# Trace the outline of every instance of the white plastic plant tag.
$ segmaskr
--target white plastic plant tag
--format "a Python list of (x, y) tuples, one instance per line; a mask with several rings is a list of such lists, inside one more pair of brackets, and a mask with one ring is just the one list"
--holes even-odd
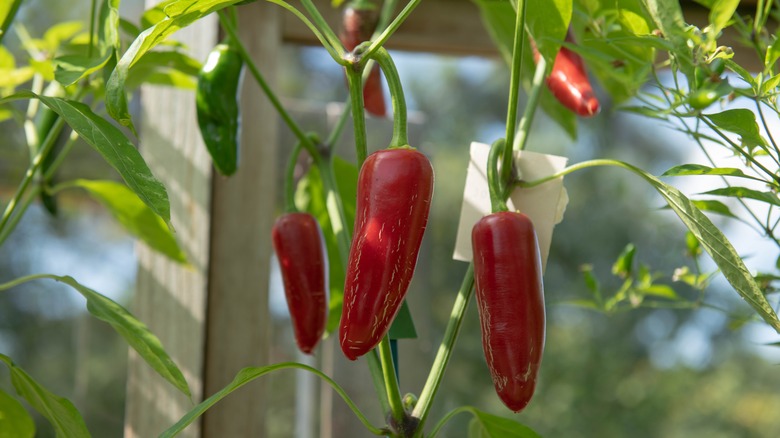
[[(562, 177), (532, 188), (515, 188), (506, 204), (510, 211), (520, 211), (527, 215), (533, 223), (537, 235), (542, 261), (542, 267), (545, 269), (554, 226), (561, 221), (568, 201)], [(490, 146), (485, 144), (473, 142), (470, 148), (470, 160), (468, 168), (460, 219), (453, 258), (462, 261), (472, 261), (471, 231), (475, 223), (484, 216), (491, 213), (491, 208), (486, 169)], [(525, 151), (515, 152), (515, 166), (523, 180), (532, 181), (554, 174), (565, 168), (568, 158)]]

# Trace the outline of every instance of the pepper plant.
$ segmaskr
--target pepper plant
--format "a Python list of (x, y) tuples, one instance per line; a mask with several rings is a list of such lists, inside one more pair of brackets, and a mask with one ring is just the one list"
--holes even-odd
[[(705, 292), (715, 272), (703, 272), (698, 259), (705, 251), (731, 286), (754, 310), (754, 317), (780, 333), (775, 290), (780, 272), (754, 273), (707, 214), (716, 214), (751, 224), (758, 236), (778, 245), (780, 152), (773, 130), (778, 118), (780, 38), (768, 32), (768, 20), (778, 18), (774, 2), (757, 0), (754, 8), (740, 9), (736, 0), (700, 0), (708, 12), (708, 24), (700, 28), (686, 23), (679, 2), (672, 0), (474, 0), (485, 24), (511, 71), (505, 135), (494, 143), (487, 168), (493, 211), (473, 227), (474, 265), (468, 268), (453, 304), (451, 317), (424, 386), (414, 395), (400, 397), (391, 342), (411, 323), (404, 301), (427, 222), (434, 172), (427, 157), (409, 145), (404, 90), (392, 57), (384, 47), (421, 1), (357, 0), (346, 6), (341, 36), (324, 19), (312, 0), (295, 5), (284, 0), (269, 0), (303, 21), (346, 75), (350, 96), (337, 127), (330, 133), (308, 133), (285, 108), (248, 53), (236, 30), (236, 11), (252, 2), (236, 0), (165, 0), (144, 13), (139, 25), (119, 17), (119, 0), (91, 0), (90, 29), (59, 27), (34, 40), (14, 18), (24, 0), (11, 0), (0, 6), (0, 41), (15, 28), (29, 54), (29, 64), (18, 66), (6, 48), (0, 45), (0, 118), (16, 120), (29, 146), (29, 167), (0, 217), (0, 246), (5, 242), (34, 201), (55, 212), (60, 191), (83, 189), (108, 209), (128, 231), (177, 262), (187, 262), (172, 233), (166, 188), (157, 180), (130, 140), (136, 131), (127, 96), (141, 83), (162, 83), (196, 90), (200, 129), (217, 171), (230, 176), (238, 164), (236, 94), (243, 64), (297, 139), (289, 170), (302, 152), (308, 155), (330, 201), (296, 206), (294, 172), (285, 173), (286, 209), (274, 230), (274, 244), (279, 256), (297, 342), (302, 352), (313, 353), (322, 334), (337, 336), (347, 358), (366, 362), (387, 423), (373, 425), (336, 381), (313, 367), (293, 362), (243, 369), (231, 384), (209, 396), (161, 435), (175, 436), (216, 403), (250, 381), (281, 369), (304, 369), (329, 383), (373, 435), (435, 437), (453, 416), (466, 411), (474, 415), (474, 436), (539, 436), (527, 426), (469, 407), (458, 408), (431, 425), (429, 416), (476, 285), (486, 361), (498, 394), (511, 411), (521, 411), (532, 399), (544, 343), (545, 319), (540, 257), (533, 224), (523, 212), (507, 212), (505, 201), (513, 191), (539, 186), (576, 171), (607, 166), (627, 170), (653, 187), (687, 228), (692, 265), (668, 276), (701, 291), (701, 296), (688, 300), (645, 268), (634, 269), (632, 246), (621, 255), (612, 272), (626, 280), (621, 288), (608, 298), (586, 270), (587, 307), (606, 312), (645, 305), (693, 308), (706, 305)], [(534, 144), (530, 129), (536, 110), (541, 107), (567, 134), (576, 135), (576, 117), (598, 117), (599, 104), (585, 70), (586, 65), (617, 110), (643, 115), (689, 135), (706, 156), (706, 163), (681, 163), (658, 177), (636, 165), (607, 158), (576, 163), (553, 175), (531, 181), (513, 171), (514, 155)], [(188, 384), (157, 338), (124, 307), (68, 276), (37, 274), (0, 283), (0, 291), (37, 279), (58, 280), (85, 296), (89, 313), (108, 323), (167, 381), (189, 396)], [(18, 395), (50, 421), (59, 436), (90, 436), (74, 404), (51, 393), (3, 354)], [(216, 12), (227, 37), (203, 66), (177, 45), (156, 51), (175, 31)], [(90, 145), (119, 173), (124, 182), (78, 180), (55, 183), (54, 177), (78, 137)], [(367, 145), (365, 114), (383, 115), (387, 108), (378, 89), (379, 70), (389, 84), (394, 132), (388, 145)], [(724, 185), (692, 199), (659, 177), (720, 177)], [(33, 436), (29, 416), (16, 398), (3, 393), (0, 413), (14, 412), (16, 436)], [(355, 199), (343, 196), (333, 173), (339, 165), (360, 168)], [(346, 163), (333, 153), (349, 117), (353, 122), (356, 163)], [(707, 147), (713, 144), (740, 158), (741, 167), (723, 167)], [(762, 60), (760, 72), (752, 73), (734, 60), (743, 50)], [(746, 47), (727, 47), (718, 43), (727, 28), (737, 33)], [(326, 310), (323, 288), (336, 277), (338, 294)], [(327, 259), (344, 269), (328, 280)], [(522, 88), (527, 94), (525, 108), (517, 107)], [(62, 132), (70, 133), (63, 147), (55, 147)]]

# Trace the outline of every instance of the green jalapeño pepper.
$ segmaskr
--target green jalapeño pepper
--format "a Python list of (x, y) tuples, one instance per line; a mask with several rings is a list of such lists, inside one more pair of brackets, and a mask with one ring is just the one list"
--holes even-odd
[(239, 52), (228, 39), (214, 48), (210, 53), (199, 74), (196, 95), (196, 105), (198, 122), (202, 138), (212, 158), (214, 165), (218, 172), (224, 175), (232, 175), (237, 170), (238, 158), (240, 117), (238, 97), (240, 86), (243, 60)]

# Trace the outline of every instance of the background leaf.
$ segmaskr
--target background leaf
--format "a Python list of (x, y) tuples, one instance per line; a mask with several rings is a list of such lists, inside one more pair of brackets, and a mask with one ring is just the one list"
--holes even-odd
[(474, 415), (472, 422), (479, 426), (471, 426), (470, 429), (480, 431), (475, 437), (484, 438), (542, 438), (537, 433), (528, 427), (522, 424), (512, 420), (483, 412), (473, 408), (471, 410)]
[(694, 164), (686, 164), (677, 166), (671, 168), (662, 174), (661, 176), (679, 176), (702, 175), (718, 175), (740, 177), (755, 179), (754, 178), (745, 174), (741, 169), (735, 168), (714, 168), (702, 165)]
[(38, 412), (48, 420), (53, 427), (58, 438), (72, 438), (91, 437), (80, 413), (71, 402), (50, 392), (36, 381), (23, 370), (14, 364), (10, 357), (0, 354), (0, 362), (4, 362), (9, 368), (13, 385), (18, 393), (22, 397)]
[(106, 85), (106, 106), (110, 115), (121, 124), (135, 131), (127, 105), (126, 84), (129, 70), (142, 56), (175, 32), (189, 25), (208, 14), (236, 3), (241, 0), (182, 0), (165, 4), (163, 11), (165, 17), (155, 16), (160, 19), (153, 25), (142, 32), (134, 41), (118, 62)]
[(704, 194), (711, 195), (732, 197), (746, 199), (751, 199), (756, 200), (780, 207), (780, 200), (776, 194), (771, 192), (762, 192), (742, 187), (725, 187), (702, 193)]
[(99, 152), (110, 165), (116, 169), (127, 184), (138, 196), (147, 205), (170, 226), (170, 207), (167, 192), (162, 183), (153, 176), (144, 159), (126, 136), (116, 127), (95, 113), (85, 104), (70, 100), (54, 97), (40, 96), (28, 91), (23, 91), (3, 99), (0, 102), (28, 98), (37, 98), (62, 117), (71, 128), (75, 131), (89, 144)]
[(2, 390), (0, 388), (0, 438), (33, 438), (35, 435), (35, 425), (30, 415), (20, 402)]
[(95, 199), (105, 206), (127, 231), (144, 242), (150, 247), (180, 263), (186, 263), (187, 259), (170, 230), (160, 218), (132, 191), (123, 184), (112, 181), (93, 181), (80, 179), (73, 182), (72, 185), (85, 189)]
[(721, 129), (737, 134), (741, 137), (743, 143), (750, 147), (753, 146), (766, 147), (766, 141), (761, 137), (755, 115), (753, 112), (747, 109), (732, 109), (714, 114), (705, 114), (704, 116)]

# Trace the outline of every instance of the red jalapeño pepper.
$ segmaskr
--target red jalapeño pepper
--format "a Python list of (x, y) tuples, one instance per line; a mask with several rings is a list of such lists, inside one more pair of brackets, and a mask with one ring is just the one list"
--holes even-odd
[(427, 222), (433, 187), (433, 169), (428, 159), (422, 153), (410, 148), (397, 148), (375, 152), (368, 157), (361, 168), (358, 181), (356, 215), (353, 238), (347, 266), (343, 307), (339, 331), (341, 348), (348, 359), (354, 360), (373, 349), (386, 334), (403, 301), (414, 271), (421, 242)]
[(288, 307), (290, 312), (297, 345), (302, 352), (310, 354), (322, 336), (327, 322), (328, 306), (327, 292), (328, 282), (328, 266), (322, 233), (319, 225), (314, 217), (307, 213), (287, 213), (277, 219), (272, 230), (272, 241), (280, 266)]
[(526, 406), (533, 395), (537, 374), (541, 361), (545, 335), (545, 313), (541, 263), (536, 235), (530, 219), (522, 213), (502, 211), (485, 216), (473, 227), (472, 238), (476, 293), (481, 325), (483, 349), (496, 392), (505, 405), (514, 412), (518, 412)]
[[(583, 117), (595, 116), (600, 110), (600, 105), (598, 100), (595, 96), (582, 59), (578, 54), (563, 46), (559, 50), (554, 63), (551, 72), (546, 81), (548, 88), (560, 103), (570, 110)], [(565, 41), (574, 44), (576, 43), (570, 30), (566, 34)], [(540, 55), (537, 50), (535, 44), (531, 44), (534, 51), (534, 59), (537, 60)]]
[[(346, 6), (342, 14), (342, 29), (340, 35), (341, 41), (347, 51), (352, 51), (362, 42), (369, 41), (376, 27), (378, 18), (376, 11), (371, 4), (353, 2)], [(378, 117), (386, 117), (386, 105), (382, 87), (380, 69), (375, 63), (363, 87), (364, 108), (372, 115)]]

